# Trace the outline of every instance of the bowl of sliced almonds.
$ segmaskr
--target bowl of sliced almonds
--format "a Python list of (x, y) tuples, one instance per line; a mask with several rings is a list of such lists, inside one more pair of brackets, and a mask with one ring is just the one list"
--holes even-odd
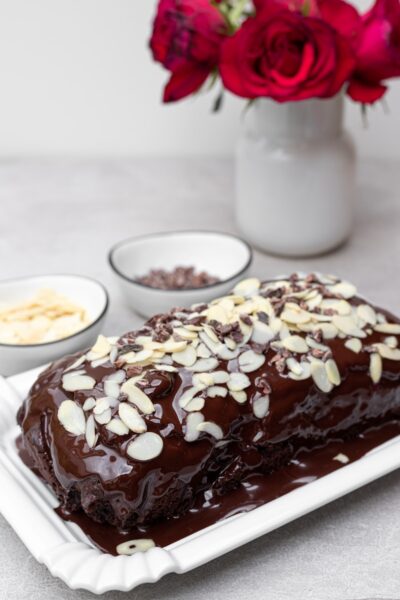
[(41, 365), (90, 345), (96, 338), (101, 329), (109, 304), (108, 293), (102, 284), (87, 277), (75, 275), (45, 275), (8, 280), (0, 283), (0, 374), (8, 376)]

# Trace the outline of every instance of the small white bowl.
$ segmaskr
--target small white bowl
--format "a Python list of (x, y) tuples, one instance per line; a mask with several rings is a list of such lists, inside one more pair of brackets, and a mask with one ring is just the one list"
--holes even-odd
[[(175, 306), (186, 307), (196, 303), (208, 302), (213, 299), (227, 294), (248, 273), (252, 260), (252, 251), (249, 245), (238, 237), (226, 233), (199, 231), (182, 231), (178, 232), (158, 233), (129, 239), (116, 244), (109, 253), (109, 262), (129, 306), (143, 316), (148, 317), (168, 310)], [(204, 287), (181, 290), (160, 290), (134, 281), (134, 278), (145, 275), (152, 269), (162, 269), (171, 270), (178, 266), (192, 266), (201, 271), (205, 271), (221, 280), (217, 283), (208, 285)]]
[(100, 332), (109, 304), (107, 291), (101, 284), (94, 280), (83, 276), (73, 275), (44, 275), (8, 280), (0, 282), (0, 303), (16, 303), (27, 300), (36, 294), (40, 289), (49, 288), (63, 295), (86, 310), (90, 321), (88, 325), (77, 333), (62, 339), (50, 342), (25, 345), (10, 344), (0, 343), (0, 373), (7, 376), (24, 371), (45, 364), (65, 355), (72, 353), (90, 346)]

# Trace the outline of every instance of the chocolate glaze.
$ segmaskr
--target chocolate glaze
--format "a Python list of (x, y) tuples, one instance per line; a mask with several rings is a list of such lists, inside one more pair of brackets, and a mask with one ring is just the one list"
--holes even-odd
[[(369, 353), (363, 350), (358, 355), (345, 347), (342, 338), (324, 341), (331, 349), (341, 375), (342, 383), (327, 394), (320, 391), (311, 380), (294, 381), (281, 374), (270, 364), (275, 352), (268, 346), (265, 350), (267, 361), (258, 371), (249, 374), (251, 385), (247, 390), (248, 402), (240, 405), (229, 396), (208, 399), (202, 411), (206, 420), (216, 422), (224, 432), (223, 444), (205, 433), (194, 443), (184, 441), (186, 413), (179, 407), (178, 400), (182, 393), (191, 386), (192, 373), (179, 365), (178, 373), (162, 373), (146, 366), (148, 383), (144, 390), (151, 398), (156, 408), (154, 413), (145, 417), (148, 430), (156, 432), (164, 438), (164, 451), (156, 458), (147, 462), (134, 461), (127, 454), (127, 445), (136, 435), (117, 436), (100, 425), (100, 438), (95, 448), (89, 448), (83, 436), (74, 437), (67, 432), (57, 418), (57, 410), (63, 400), (72, 399), (81, 404), (89, 397), (104, 397), (102, 380), (118, 368), (109, 362), (93, 369), (88, 361), (81, 367), (98, 382), (94, 390), (69, 393), (61, 387), (62, 374), (80, 355), (59, 360), (44, 372), (34, 384), (18, 418), (22, 428), (22, 444), (33, 465), (53, 488), (60, 499), (60, 514), (70, 519), (75, 511), (81, 511), (97, 522), (108, 523), (122, 531), (131, 532), (160, 519), (168, 519), (187, 513), (182, 522), (191, 521), (193, 510), (204, 516), (194, 518), (193, 525), (183, 526), (183, 534), (209, 523), (207, 514), (220, 518), (237, 509), (244, 510), (269, 500), (274, 489), (272, 498), (297, 486), (299, 477), (294, 457), (300, 461), (310, 450), (323, 446), (332, 439), (343, 440), (355, 438), (372, 426), (400, 419), (400, 361), (383, 360), (384, 371), (379, 384), (373, 384), (369, 374)], [(262, 420), (253, 416), (252, 403), (265, 392), (266, 377), (271, 390), (269, 414)], [(158, 525), (155, 535), (162, 544), (171, 542), (174, 534), (157, 532), (173, 530), (165, 525)], [(383, 341), (385, 334), (374, 332), (362, 341), (366, 345)], [(222, 509), (199, 510), (204, 503), (204, 493)], [(219, 370), (237, 371), (237, 361), (220, 361)], [(288, 477), (282, 467), (288, 464), (290, 482), (286, 488), (275, 482), (282, 475)], [(313, 477), (318, 476), (321, 461), (317, 458), (311, 469)], [(259, 493), (249, 493), (251, 478), (256, 478)], [(122, 346), (135, 338), (133, 333), (120, 341)], [(381, 310), (391, 322), (399, 322), (393, 315)], [(355, 457), (359, 456), (360, 444), (354, 449)], [(232, 490), (227, 500), (217, 500)], [(265, 475), (279, 470), (280, 475), (274, 474), (265, 479)], [(111, 546), (96, 542), (110, 552)], [(351, 304), (360, 304), (361, 300), (353, 298)], [(151, 525), (145, 537), (152, 535)], [(329, 468), (323, 467), (321, 473), (329, 472)], [(96, 540), (93, 528), (89, 533)], [(84, 530), (89, 530), (88, 519)]]
[(96, 523), (81, 511), (68, 514), (57, 509), (61, 517), (78, 525), (93, 543), (97, 547), (104, 552), (115, 555), (117, 545), (133, 539), (150, 538), (159, 546), (165, 547), (230, 516), (243, 512), (247, 512), (316, 480), (323, 476), (343, 467), (342, 463), (333, 458), (340, 453), (346, 454), (350, 462), (356, 461), (372, 449), (400, 434), (400, 422), (395, 421), (370, 429), (350, 440), (333, 440), (321, 447), (312, 450), (300, 449), (288, 465), (267, 475), (259, 474), (248, 475), (239, 486), (222, 496), (208, 492), (198, 495), (193, 507), (185, 514), (139, 527), (131, 531), (123, 532), (109, 525)]

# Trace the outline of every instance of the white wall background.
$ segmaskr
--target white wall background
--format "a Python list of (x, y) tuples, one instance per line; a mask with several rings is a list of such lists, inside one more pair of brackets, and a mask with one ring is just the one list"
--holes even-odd
[[(240, 122), (242, 102), (230, 97), (220, 115), (209, 114), (213, 97), (209, 95), (172, 106), (163, 106), (160, 101), (163, 83), (167, 75), (160, 66), (152, 63), (147, 42), (157, 0), (0, 0), (0, 157), (31, 156), (106, 156), (204, 154), (231, 154)], [(348, 125), (356, 137), (361, 154), (388, 157), (400, 157), (400, 84), (393, 84), (387, 99), (392, 115), (386, 116), (380, 106), (371, 111), (368, 130), (364, 128), (358, 106), (348, 106)], [(365, 5), (367, 0), (357, 0)]]

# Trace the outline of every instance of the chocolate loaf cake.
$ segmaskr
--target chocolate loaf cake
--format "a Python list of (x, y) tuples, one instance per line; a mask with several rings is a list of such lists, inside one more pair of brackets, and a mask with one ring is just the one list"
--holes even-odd
[(22, 430), (23, 453), (32, 466), (57, 494), (64, 512), (83, 511), (96, 522), (108, 523), (123, 530), (186, 512), (200, 493), (226, 494), (250, 474), (270, 472), (289, 462), (300, 449), (318, 447), (333, 439), (346, 439), (376, 425), (400, 418), (400, 321), (384, 310), (375, 308), (357, 296), (355, 286), (331, 276), (292, 276), (286, 279), (261, 282), (254, 278), (239, 283), (230, 295), (210, 303), (155, 316), (138, 331), (130, 332), (118, 339), (100, 337), (89, 351), (57, 361), (39, 376), (17, 417)]

